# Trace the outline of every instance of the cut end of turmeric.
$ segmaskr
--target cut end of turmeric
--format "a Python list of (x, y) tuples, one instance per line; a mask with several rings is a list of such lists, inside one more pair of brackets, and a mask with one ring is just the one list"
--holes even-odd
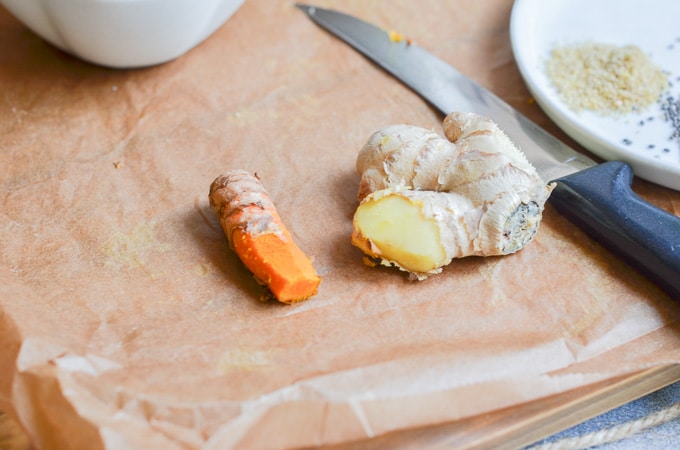
[(289, 304), (305, 300), (316, 294), (321, 281), (315, 270), (309, 257), (296, 245), (281, 219), (266, 191), (257, 177), (245, 171), (235, 170), (218, 177), (211, 185), (209, 197), (211, 206), (219, 220), (232, 248), (244, 264), (253, 274), (260, 284), (265, 285), (278, 301)]
[(267, 286), (277, 300), (284, 303), (293, 303), (305, 300), (316, 294), (321, 281), (314, 268), (310, 259), (294, 243), (288, 234), (271, 233), (261, 234), (256, 236), (241, 229), (235, 229), (232, 239), (234, 249), (244, 264), (253, 274), (260, 283)]

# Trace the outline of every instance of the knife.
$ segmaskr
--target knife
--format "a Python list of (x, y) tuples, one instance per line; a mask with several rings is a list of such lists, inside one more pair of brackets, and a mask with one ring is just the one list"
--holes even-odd
[(304, 4), (295, 4), (314, 22), (347, 43), (412, 89), (444, 114), (456, 111), (474, 112), (492, 118), (522, 150), (544, 180), (552, 180), (557, 184), (549, 200), (555, 209), (608, 249), (622, 258), (654, 282), (676, 300), (680, 300), (680, 218), (645, 201), (632, 190), (633, 172), (630, 166), (621, 161), (612, 161), (599, 164), (582, 154), (575, 151), (538, 126), (495, 95), (459, 72), (447, 63), (408, 40), (394, 38), (387, 31), (344, 13)]

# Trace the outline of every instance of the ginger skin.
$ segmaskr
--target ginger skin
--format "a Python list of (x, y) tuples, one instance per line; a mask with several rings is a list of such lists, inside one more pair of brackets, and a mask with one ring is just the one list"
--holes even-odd
[(291, 235), (284, 225), (271, 199), (258, 178), (243, 170), (233, 170), (216, 178), (211, 185), (209, 195), (210, 205), (218, 218), (230, 245), (244, 264), (253, 274), (260, 284), (265, 285), (277, 300), (283, 303), (293, 303), (305, 300), (316, 294), (321, 281), (310, 260), (294, 242)]
[(439, 272), (455, 258), (475, 255), (480, 256), (505, 255), (519, 251), (534, 237), (540, 223), (544, 205), (553, 187), (544, 183), (524, 155), (491, 119), (471, 113), (458, 113), (448, 115), (443, 124), (445, 138), (430, 130), (406, 125), (389, 126), (372, 135), (357, 157), (357, 169), (361, 176), (358, 196), (360, 203), (354, 216), (352, 242), (368, 256), (378, 260), (384, 265), (395, 265), (420, 280)]

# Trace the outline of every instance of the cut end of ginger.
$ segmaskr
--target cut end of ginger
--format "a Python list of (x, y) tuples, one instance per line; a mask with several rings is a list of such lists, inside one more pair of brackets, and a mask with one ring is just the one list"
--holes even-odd
[(354, 232), (352, 240), (355, 245), (371, 256), (382, 260), (383, 264), (397, 266), (406, 271), (413, 273), (426, 273), (435, 270), (444, 263), (446, 256), (441, 244), (439, 229), (436, 222), (426, 217), (422, 212), (422, 205), (405, 197), (392, 193), (381, 191), (366, 198), (358, 207), (354, 219)]

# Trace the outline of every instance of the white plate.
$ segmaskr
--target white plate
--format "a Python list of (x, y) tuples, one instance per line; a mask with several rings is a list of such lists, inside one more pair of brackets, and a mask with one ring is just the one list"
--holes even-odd
[(636, 175), (647, 180), (680, 191), (680, 138), (671, 138), (674, 128), (665, 118), (660, 102), (641, 112), (617, 117), (607, 117), (588, 111), (577, 113), (568, 108), (560, 99), (543, 70), (552, 49), (556, 46), (586, 42), (605, 43), (617, 45), (635, 44), (647, 54), (655, 65), (670, 73), (669, 80), (674, 84), (669, 91), (676, 99), (680, 98), (680, 27), (677, 22), (680, 17), (680, 1), (662, 0), (515, 0), (511, 16), (510, 31), (513, 51), (520, 71), (528, 87), (538, 104), (557, 125), (583, 146), (604, 159), (625, 161), (632, 166)]

